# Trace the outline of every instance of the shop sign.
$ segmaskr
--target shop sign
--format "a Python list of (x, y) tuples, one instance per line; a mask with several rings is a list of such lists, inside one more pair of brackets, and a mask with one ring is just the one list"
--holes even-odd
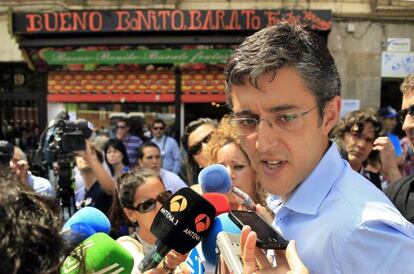
[(297, 22), (308, 24), (312, 29), (326, 31), (330, 29), (332, 24), (332, 15), (330, 10), (214, 10), (158, 10), (150, 9), (148, 10), (106, 10), (70, 11), (39, 13), (13, 13), (12, 29), (14, 34), (86, 33), (131, 32), (166, 32), (195, 31), (199, 32), (214, 31), (255, 31), (282, 21)]
[(48, 51), (44, 52), (44, 58), (49, 65), (87, 64), (104, 64), (108, 65), (119, 64), (176, 64), (185, 63), (189, 64), (194, 63), (202, 63), (211, 64), (224, 63), (230, 56), (233, 50), (229, 49), (212, 49), (210, 50), (124, 50), (102, 51)]
[(403, 78), (410, 74), (414, 74), (414, 52), (383, 52), (382, 54), (381, 77), (388, 77)]

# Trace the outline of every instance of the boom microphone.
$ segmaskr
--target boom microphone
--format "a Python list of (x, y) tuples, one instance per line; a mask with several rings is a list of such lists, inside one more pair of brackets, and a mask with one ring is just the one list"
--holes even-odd
[(124, 274), (130, 274), (133, 270), (134, 261), (131, 255), (120, 245), (107, 235), (104, 233), (97, 233), (82, 242), (65, 260), (60, 269), (60, 273), (70, 274), (81, 273)]
[(250, 210), (255, 211), (255, 204), (251, 197), (240, 189), (236, 187), (232, 187), (230, 175), (224, 166), (220, 164), (216, 164), (205, 167), (199, 174), (198, 179), (201, 188), (203, 193), (216, 192), (225, 194), (230, 192), (230, 191), (238, 197), (242, 199), (246, 207)]
[(195, 247), (208, 232), (210, 228), (216, 212), (214, 207), (205, 199), (190, 188), (182, 188), (175, 193), (166, 204), (163, 205), (155, 217), (151, 227), (151, 231), (157, 238), (154, 251), (144, 257), (139, 266), (139, 271), (144, 272), (158, 266), (167, 253), (172, 249), (182, 254), (185, 254)]

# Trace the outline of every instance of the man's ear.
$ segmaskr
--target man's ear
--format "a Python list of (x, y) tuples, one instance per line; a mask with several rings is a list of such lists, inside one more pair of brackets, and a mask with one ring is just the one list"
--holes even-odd
[(328, 135), (331, 130), (336, 124), (340, 116), (341, 105), (341, 101), (342, 101), (340, 96), (336, 96), (330, 100), (325, 106), (324, 112), (323, 114), (322, 125), (323, 134)]

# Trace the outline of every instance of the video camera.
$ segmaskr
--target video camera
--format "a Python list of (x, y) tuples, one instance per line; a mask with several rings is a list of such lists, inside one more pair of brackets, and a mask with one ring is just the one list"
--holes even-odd
[(69, 120), (69, 114), (65, 111), (61, 111), (54, 119), (50, 126), (42, 133), (41, 140), (41, 145), (38, 150), (35, 157), (37, 163), (41, 163), (42, 167), (46, 161), (51, 166), (55, 163), (57, 163), (58, 169), (53, 169), (58, 171), (58, 188), (57, 195), (60, 200), (63, 207), (71, 208), (72, 203), (74, 206), (73, 197), (73, 184), (72, 173), (74, 157), (74, 151), (78, 151), (85, 150), (86, 146), (86, 141), (92, 134), (92, 124), (84, 119), (80, 119), (74, 122)]
[(53, 141), (48, 144), (48, 150), (53, 152), (60, 153), (70, 153), (74, 151), (81, 150), (85, 150), (85, 140), (89, 138), (92, 133), (92, 129), (89, 127), (90, 123), (84, 119), (80, 119), (75, 122), (62, 119), (60, 119), (55, 122), (54, 127), (54, 137)]

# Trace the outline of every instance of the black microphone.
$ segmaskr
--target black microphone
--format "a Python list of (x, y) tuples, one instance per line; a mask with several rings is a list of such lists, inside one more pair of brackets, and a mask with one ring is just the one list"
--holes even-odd
[(214, 206), (205, 199), (190, 188), (182, 188), (175, 193), (166, 204), (164, 204), (155, 217), (151, 227), (151, 232), (157, 237), (157, 241), (155, 245), (155, 250), (143, 258), (138, 267), (142, 273), (158, 266), (167, 253), (172, 249), (184, 255), (197, 245), (210, 229), (216, 213)]

